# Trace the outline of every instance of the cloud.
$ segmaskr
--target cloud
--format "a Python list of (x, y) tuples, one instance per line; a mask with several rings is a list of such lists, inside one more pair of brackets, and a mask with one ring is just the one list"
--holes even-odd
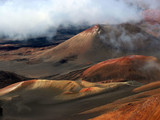
[[(160, 1), (158, 0), (132, 0), (132, 3), (133, 2), (142, 7), (146, 9), (160, 9)], [(131, 1), (131, 0), (129, 0), (127, 1)]]
[[(131, 22), (136, 22), (141, 20), (142, 19), (140, 11), (136, 5), (131, 5), (127, 3), (122, 0), (1, 0), (0, 3), (0, 35), (8, 36), (9, 38), (16, 39), (24, 39), (30, 37), (35, 37), (43, 35), (54, 34), (59, 25), (63, 24), (64, 25), (68, 26), (66, 25), (72, 24), (79, 25), (83, 23), (83, 22), (87, 22), (89, 24), (116, 24), (128, 22), (133, 21)], [(52, 33), (48, 32), (51, 28), (52, 29)]]

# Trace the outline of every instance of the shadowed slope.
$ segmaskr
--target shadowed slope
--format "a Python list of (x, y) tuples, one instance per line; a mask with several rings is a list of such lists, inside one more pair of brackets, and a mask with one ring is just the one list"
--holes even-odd
[[(159, 57), (159, 53), (156, 51), (160, 49), (159, 47), (160, 43), (158, 39), (157, 38), (150, 35), (135, 25), (129, 24), (122, 24), (120, 25), (98, 25), (94, 26), (91, 28), (79, 34), (55, 47), (45, 51), (44, 52), (33, 57), (30, 61), (30, 63), (36, 64), (37, 63), (48, 63), (53, 65), (52, 69), (53, 73), (49, 75), (52, 75), (67, 72), (75, 70), (80, 69), (89, 65), (91, 65), (107, 59), (118, 57), (126, 55), (137, 54), (147, 55), (151, 55)], [(49, 71), (50, 74), (50, 70), (46, 70)], [(47, 68), (51, 68), (51, 65), (50, 67)]]
[(9, 72), (5, 71), (0, 71), (0, 88), (2, 88), (14, 83), (18, 82), (23, 81), (28, 78), (21, 76), (14, 73)]
[(79, 60), (93, 62), (99, 61), (105, 58), (109, 58), (116, 57), (122, 55), (130, 54), (131, 53), (148, 54), (150, 54), (145, 51), (153, 52), (152, 51), (159, 49), (158, 45), (160, 45), (160, 41), (157, 38), (150, 35), (135, 25), (131, 24), (122, 24), (118, 25), (98, 25), (91, 27), (93, 28), (88, 29), (72, 38), (54, 48), (47, 50), (41, 54), (35, 57), (37, 58), (34, 59), (39, 59), (45, 61), (56, 61), (64, 60), (64, 63), (68, 63), (70, 61), (76, 61), (82, 62)]
[[(21, 120), (25, 119), (30, 120), (45, 120), (43, 119), (51, 120), (49, 119), (56, 120), (58, 119), (61, 120), (67, 119), (72, 120), (81, 120), (94, 118), (96, 120), (130, 120), (140, 120), (138, 119), (146, 120), (146, 118), (150, 118), (149, 120), (159, 120), (159, 103), (160, 82), (151, 83), (146, 85), (142, 85), (133, 81), (132, 82), (110, 83), (105, 84), (91, 83), (83, 81), (79, 82), (67, 81), (57, 81), (39, 80), (36, 81), (32, 81), (20, 82), (7, 87), (0, 90), (0, 99), (2, 103), (2, 107), (4, 112), (4, 120), (8, 118), (12, 119)], [(80, 97), (82, 99), (76, 99)]]
[[(37, 58), (34, 59), (39, 59), (44, 61), (45, 62), (51, 61), (53, 62), (58, 61), (56, 62), (60, 64), (58, 65), (78, 60), (80, 62), (79, 58), (80, 59), (84, 58), (86, 59), (90, 59), (86, 57), (88, 56), (84, 56), (91, 50), (92, 50), (96, 52), (96, 48), (92, 49), (94, 44), (99, 44), (95, 47), (97, 47), (97, 49), (101, 47), (102, 46), (100, 42), (100, 41), (96, 40), (98, 39), (97, 36), (98, 34), (101, 30), (99, 25), (97, 25), (90, 28), (88, 29), (75, 36), (61, 44), (54, 48), (47, 50), (41, 54), (35, 57)], [(104, 48), (103, 46), (102, 49)], [(85, 61), (87, 60), (83, 60)], [(99, 45), (101, 46), (98, 46)]]
[(111, 59), (97, 64), (89, 68), (83, 72), (82, 78), (85, 80), (94, 82), (109, 81), (107, 82), (116, 81), (120, 81), (135, 80), (139, 82), (146, 83), (147, 83), (159, 80), (160, 78), (160, 65), (159, 60), (158, 60), (154, 57), (149, 56), (131, 55), (133, 56), (129, 56), (113, 59)]
[[(84, 81), (75, 81), (63, 80), (59, 81), (53, 80), (28, 80), (30, 81), (25, 81), (16, 83), (8, 86), (4, 88), (0, 89), (0, 99), (3, 100), (12, 100), (11, 98), (18, 95), (18, 97), (22, 97), (22, 101), (20, 102), (28, 101), (29, 102), (37, 101), (38, 103), (45, 104), (56, 103), (63, 102), (67, 100), (70, 100), (94, 94), (99, 93), (106, 91), (111, 91), (120, 87), (127, 86), (128, 86), (134, 83), (130, 82), (121, 82), (104, 84), (92, 83)], [(23, 98), (25, 98), (24, 101), (23, 100)], [(34, 96), (35, 94), (35, 97), (31, 97)]]
[(110, 112), (105, 113), (95, 118), (90, 120), (159, 120), (160, 118), (160, 93), (159, 95), (160, 87), (159, 89), (160, 81), (152, 83), (133, 89), (133, 92), (137, 94), (124, 98), (115, 102), (114, 104), (117, 104), (118, 107), (114, 110)]
[(160, 39), (160, 24), (158, 23), (154, 23), (154, 24), (146, 22), (142, 22), (140, 25), (140, 27), (148, 33), (151, 34), (156, 37)]
[(5, 61), (1, 61), (0, 64), (2, 70), (15, 72), (18, 74), (24, 75), (28, 77), (38, 78), (50, 76), (58, 74), (65, 74), (69, 72), (85, 68), (101, 61), (117, 57), (128, 55), (138, 54), (143, 55), (150, 55), (155, 56), (159, 58), (160, 56), (158, 52), (156, 52), (160, 50), (159, 45), (160, 47), (160, 40), (155, 37), (147, 33), (140, 28), (135, 24), (122, 24), (118, 25), (96, 25), (91, 28), (86, 30), (66, 41), (62, 43), (55, 47), (47, 49), (42, 52), (39, 52), (32, 55), (25, 61), (10, 61), (9, 63)]
[[(48, 105), (60, 105), (57, 103), (66, 103), (73, 100), (82, 98), (86, 98), (92, 95), (97, 95), (101, 93), (107, 93), (118, 90), (118, 89), (127, 88), (133, 88), (132, 85), (139, 86), (139, 83), (133, 82), (127, 82), (102, 84), (92, 83), (84, 81), (78, 81), (76, 82), (72, 81), (68, 81), (62, 80), (64, 81), (37, 80), (33, 80), (29, 81), (26, 81), (13, 84), (2, 89), (0, 89), (0, 97), (1, 105), (3, 109), (4, 113), (4, 116), (9, 116), (22, 115), (28, 113), (30, 113), (34, 107), (34, 105), (36, 105), (44, 107)], [(52, 115), (53, 114), (49, 115), (52, 116)], [(46, 117), (48, 116), (43, 116)]]

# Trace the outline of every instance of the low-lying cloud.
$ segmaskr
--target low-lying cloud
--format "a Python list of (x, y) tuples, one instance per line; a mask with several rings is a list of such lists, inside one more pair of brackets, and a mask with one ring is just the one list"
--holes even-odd
[[(70, 24), (78, 25), (82, 24), (86, 22), (91, 25), (94, 24), (116, 24), (128, 22), (136, 22), (141, 20), (142, 18), (141, 14), (140, 10), (141, 11), (136, 4), (132, 4), (132, 5), (127, 3), (123, 0), (1, 0), (0, 3), (0, 35), (2, 36), (6, 36), (12, 39), (24, 39), (30, 37), (37, 37), (43, 35), (54, 35), (55, 32), (59, 25), (66, 25), (66, 26)], [(48, 31), (52, 28), (52, 33)]]

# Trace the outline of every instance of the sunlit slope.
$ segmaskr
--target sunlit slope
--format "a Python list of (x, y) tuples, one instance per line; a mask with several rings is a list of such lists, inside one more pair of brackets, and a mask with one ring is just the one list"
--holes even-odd
[(46, 104), (63, 102), (63, 101), (75, 99), (82, 97), (99, 93), (107, 91), (116, 90), (118, 87), (129, 86), (133, 83), (132, 82), (112, 83), (104, 84), (92, 83), (84, 81), (71, 81), (63, 80), (59, 81), (51, 80), (29, 80), (31, 81), (27, 81), (16, 83), (12, 85), (6, 87), (0, 90), (0, 99), (3, 100), (10, 100), (14, 98), (16, 96), (22, 98), (19, 102), (30, 102), (37, 101), (37, 103), (42, 103)]
[(1, 96), (0, 94), (1, 106), (3, 109), (4, 114), (4, 118), (8, 118), (7, 115), (11, 119), (21, 120), (25, 119), (30, 120), (38, 119), (36, 120), (51, 119), (55, 120), (58, 119), (68, 119), (72, 120), (76, 119), (80, 120), (89, 119), (93, 119), (99, 120), (103, 119), (110, 120), (121, 120), (125, 119), (130, 120), (128, 119), (134, 120), (136, 118), (137, 120), (142, 119), (150, 118), (149, 120), (159, 119), (159, 102), (160, 82), (154, 82), (149, 84), (143, 85), (134, 81), (126, 82), (120, 82), (103, 84), (93, 83), (82, 81), (73, 82), (64, 80), (62, 81), (34, 80), (36, 81), (32, 81), (24, 82), (17, 83), (0, 90)]
[(54, 61), (60, 62), (63, 64), (75, 61), (79, 62), (79, 64), (84, 62), (87, 61), (92, 63), (103, 60), (106, 58), (111, 58), (129, 54), (141, 54), (148, 55), (152, 53), (154, 56), (158, 55), (155, 53), (153, 54), (154, 49), (155, 50), (159, 50), (160, 41), (155, 37), (147, 33), (140, 28), (135, 24), (122, 24), (118, 25), (98, 25), (94, 26), (91, 28), (86, 30), (77, 35), (61, 44), (56, 47), (47, 50), (41, 54), (37, 55), (33, 60), (36, 59), (41, 60), (45, 62), (51, 61), (56, 62)]
[(126, 81), (131, 80), (135, 80), (142, 83), (147, 83), (160, 80), (160, 62), (157, 58), (150, 56), (134, 55), (130, 55), (132, 56), (128, 56), (114, 59), (107, 60), (103, 62), (101, 62), (89, 68), (83, 72), (82, 77), (85, 80), (95, 82), (100, 82), (104, 81), (107, 82)]
[(14, 72), (18, 74), (23, 75), (27, 77), (32, 77), (37, 78), (50, 76), (60, 74), (65, 74), (69, 72), (85, 68), (94, 64), (108, 59), (130, 55), (135, 55), (133, 54), (141, 55), (154, 56), (158, 58), (160, 57), (159, 52), (160, 40), (151, 34), (148, 33), (143, 30), (136, 24), (132, 24), (126, 23), (127, 24), (113, 25), (96, 25), (91, 28), (84, 31), (80, 33), (68, 40), (62, 43), (55, 47), (55, 46), (44, 50), (40, 52), (36, 52), (24, 60), (12, 61), (0, 61), (0, 65), (2, 70)]
[(137, 94), (124, 98), (113, 103), (114, 105), (115, 103), (118, 107), (112, 111), (108, 112), (105, 113), (99, 116), (92, 119), (90, 120), (159, 120), (160, 118), (160, 101), (159, 103), (160, 97), (160, 93), (159, 95), (160, 89), (160, 81), (152, 83), (133, 89), (133, 92)]

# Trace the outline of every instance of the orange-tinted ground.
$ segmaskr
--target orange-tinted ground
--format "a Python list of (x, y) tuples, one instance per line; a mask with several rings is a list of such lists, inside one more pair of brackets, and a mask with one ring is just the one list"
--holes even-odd
[(147, 22), (144, 22), (140, 25), (142, 28), (143, 29), (148, 33), (151, 34), (156, 37), (160, 38), (160, 10), (158, 9), (148, 9), (146, 10), (142, 13), (145, 21)]
[(82, 77), (85, 80), (95, 82), (99, 82), (104, 81), (109, 82), (124, 81), (131, 80), (135, 80), (142, 83), (147, 83), (155, 81), (160, 80), (160, 65), (159, 60), (158, 60), (154, 57), (149, 56), (133, 55), (132, 56), (128, 56), (114, 59), (111, 59), (97, 64), (89, 68), (83, 72)]
[[(120, 100), (118, 102), (119, 107), (118, 108), (112, 111), (99, 116), (99, 117), (94, 118), (91, 120), (159, 120), (160, 118), (160, 96), (159, 92), (160, 90), (158, 86), (159, 86), (159, 82), (154, 82), (156, 83), (150, 83), (152, 84), (145, 85), (139, 88), (133, 89), (133, 92), (139, 93), (138, 94), (131, 96), (127, 98), (123, 98), (121, 102)], [(122, 101), (123, 101), (125, 101), (124, 103)], [(120, 104), (122, 102), (122, 103), (120, 106)]]
[[(33, 80), (35, 81), (22, 82), (10, 86), (0, 90), (1, 91), (0, 95), (0, 99), (2, 100), (6, 99), (8, 102), (4, 105), (4, 118), (8, 118), (12, 119), (21, 120), (25, 119), (30, 120), (44, 120), (42, 119), (49, 120), (58, 120), (56, 119), (63, 120), (65, 119), (70, 120), (76, 120), (74, 119), (81, 120), (87, 119), (100, 120), (159, 120), (160, 116), (159, 117), (160, 111), (160, 101), (159, 103), (160, 97), (160, 81), (144, 85), (134, 82), (134, 81), (126, 83), (120, 82), (122, 83), (111, 83), (101, 84), (89, 83), (84, 81), (80, 82), (66, 81), (57, 81), (37, 80)], [(14, 107), (18, 109), (13, 112), (12, 110)], [(14, 99), (10, 99), (10, 97), (15, 97)], [(78, 97), (82, 97), (79, 99), (74, 99)], [(19, 98), (14, 96), (19, 95)], [(36, 98), (32, 96), (37, 95)], [(11, 117), (5, 116), (7, 114)], [(21, 110), (18, 113), (17, 110)], [(21, 106), (21, 109), (18, 108)]]
[(160, 10), (156, 9), (158, 10), (154, 9), (147, 9), (149, 10), (145, 10), (143, 13), (144, 17), (144, 19), (152, 24), (159, 23), (160, 25)]
[(159, 50), (160, 42), (158, 38), (142, 29), (137, 24), (133, 24), (125, 23), (126, 24), (114, 25), (96, 25), (89, 29), (82, 32), (60, 44), (56, 46), (47, 47), (43, 48), (21, 48), (14, 50), (4, 51), (6, 50), (1, 50), (0, 55), (0, 65), (2, 70), (13, 72), (19, 74), (23, 76), (35, 78), (46, 78), (50, 76), (63, 75), (68, 73), (74, 71), (86, 68), (101, 61), (109, 59), (123, 56), (136, 54), (141, 55), (154, 56), (160, 59)]
[[(2, 71), (0, 73), (1, 87), (6, 87), (0, 90), (0, 107), (3, 111), (3, 120), (85, 120), (89, 119), (94, 120), (160, 120), (160, 77), (159, 44), (159, 36), (160, 10), (146, 10), (143, 14), (146, 22), (140, 26), (131, 24), (111, 25), (96, 25), (91, 28), (56, 46), (45, 47), (41, 48), (21, 48), (10, 50), (13, 46), (9, 44), (5, 45), (0, 45), (0, 62), (1, 69), (9, 70), (18, 74)], [(27, 79), (21, 75), (32, 77), (51, 79), (52, 80), (46, 80), (36, 79), (28, 81), (22, 81)], [(120, 38), (124, 36), (127, 36), (126, 41)], [(151, 56), (142, 56), (144, 55), (153, 55)], [(115, 40), (113, 43), (113, 35)], [(114, 59), (110, 58), (121, 57)], [(132, 55), (134, 54), (141, 54), (139, 55)], [(131, 42), (125, 42), (129, 40)]]

